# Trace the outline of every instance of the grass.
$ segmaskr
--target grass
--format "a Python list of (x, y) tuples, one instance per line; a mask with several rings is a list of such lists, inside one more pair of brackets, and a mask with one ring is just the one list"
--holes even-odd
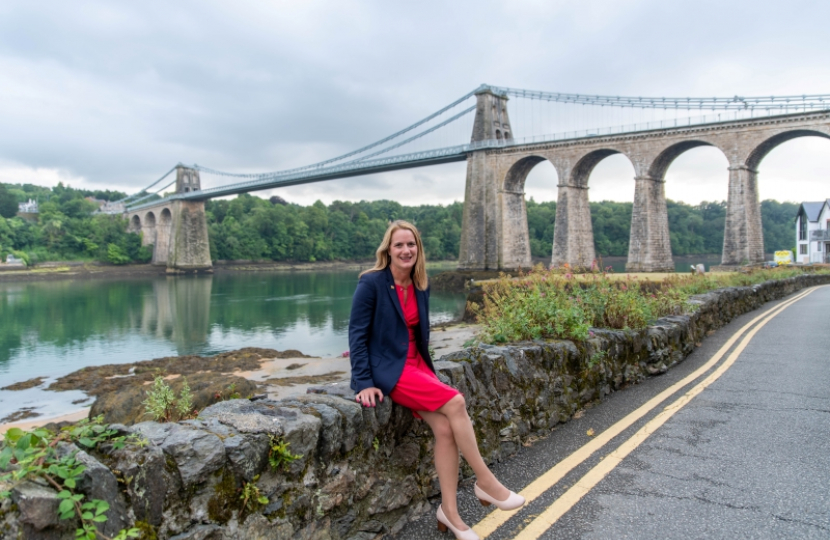
[[(491, 343), (502, 343), (545, 338), (582, 341), (590, 337), (590, 328), (643, 329), (660, 317), (691, 312), (696, 308), (687, 302), (690, 296), (730, 286), (748, 286), (776, 279), (782, 279), (803, 274), (800, 268), (757, 269), (750, 272), (711, 273), (703, 275), (677, 274), (648, 275), (648, 280), (632, 274), (618, 275), (602, 272), (574, 274), (565, 269), (548, 270), (539, 265), (529, 272), (514, 278), (503, 275), (498, 279), (483, 283), (484, 304), (473, 308), (482, 327), (481, 340)], [(827, 269), (814, 272), (828, 274)]]

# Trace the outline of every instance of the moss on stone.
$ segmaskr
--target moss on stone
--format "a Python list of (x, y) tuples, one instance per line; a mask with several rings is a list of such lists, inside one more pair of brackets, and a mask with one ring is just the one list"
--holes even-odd
[(214, 487), (214, 496), (210, 498), (207, 505), (208, 515), (211, 520), (218, 523), (224, 524), (232, 518), (234, 509), (239, 509), (240, 505), (236, 480), (232, 474), (226, 468), (222, 473), (222, 478)]
[(155, 527), (148, 523), (143, 521), (135, 521), (134, 527), (140, 530), (141, 534), (140, 539), (143, 540), (158, 540), (158, 536)]

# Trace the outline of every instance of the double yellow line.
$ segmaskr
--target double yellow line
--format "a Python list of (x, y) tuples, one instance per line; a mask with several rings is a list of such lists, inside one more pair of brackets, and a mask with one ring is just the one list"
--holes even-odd
[[(812, 293), (814, 289), (810, 289), (756, 317), (738, 331), (702, 366), (680, 381), (674, 384), (610, 427), (536, 479), (520, 493), (529, 503), (553, 487), (567, 474), (582, 463), (611, 440), (653, 410), (661, 403), (698, 378), (716, 365), (741, 337), (746, 334), (724, 363), (702, 381), (658, 414), (616, 449), (604, 458), (561, 496), (549, 506), (516, 536), (514, 540), (535, 540), (545, 532), (650, 435), (685, 405), (728, 370), (758, 331), (773, 318), (791, 305)], [(520, 510), (508, 511), (494, 511), (472, 528), (482, 539), (487, 538)]]

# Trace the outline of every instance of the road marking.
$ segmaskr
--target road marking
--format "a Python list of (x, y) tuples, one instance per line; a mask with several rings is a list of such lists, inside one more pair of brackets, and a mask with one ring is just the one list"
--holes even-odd
[(585, 496), (627, 456), (677, 412), (727, 371), (734, 363), (758, 331), (776, 316), (789, 306), (813, 292), (812, 289), (770, 311), (766, 318), (750, 331), (746, 335), (722, 364), (702, 381), (677, 400), (668, 406), (616, 449), (603, 459), (560, 497), (514, 538), (514, 540), (535, 540), (548, 530), (563, 515)]
[[(663, 391), (592, 439), (528, 485), (520, 494), (530, 503), (551, 488), (573, 469), (582, 463), (611, 440), (643, 417), (668, 398), (712, 368), (745, 332), (749, 328), (772, 312), (779, 312), (813, 291), (808, 290), (785, 302), (768, 310), (754, 318), (735, 333), (715, 354), (711, 359), (692, 373)], [(490, 535), (522, 509), (508, 511), (493, 511), (472, 528), (482, 540)]]

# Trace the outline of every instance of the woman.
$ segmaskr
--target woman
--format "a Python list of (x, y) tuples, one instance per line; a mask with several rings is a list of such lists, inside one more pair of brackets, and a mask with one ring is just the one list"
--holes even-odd
[(442, 494), (442, 502), (437, 511), (438, 527), (441, 531), (451, 530), (458, 540), (478, 540), (476, 533), (465, 524), (458, 514), (456, 498), (460, 451), (476, 474), (475, 494), (485, 506), (493, 504), (504, 510), (518, 508), (524, 504), (524, 498), (508, 490), (494, 476), (481, 457), (463, 396), (455, 389), (442, 383), (437, 377), (428, 351), (429, 331), (428, 306), (429, 292), (421, 238), (414, 226), (404, 221), (395, 221), (388, 228), (376, 253), (377, 260), (373, 268), (362, 273), (353, 300), (349, 329), (350, 356), (352, 368), (351, 387), (356, 393), (356, 400), (366, 407), (373, 407), (387, 395), (396, 403), (412, 409), (414, 416), (426, 421), (435, 435), (435, 463)]

